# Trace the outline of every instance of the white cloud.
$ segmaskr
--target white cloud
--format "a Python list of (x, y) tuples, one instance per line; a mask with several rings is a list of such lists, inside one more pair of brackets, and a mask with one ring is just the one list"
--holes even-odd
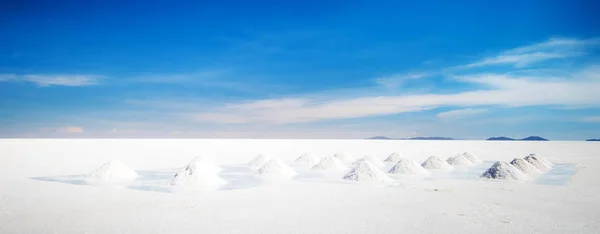
[(460, 109), (448, 111), (440, 113), (437, 114), (437, 117), (441, 119), (457, 119), (482, 114), (488, 112), (488, 109), (481, 109), (468, 108), (464, 109)]
[(100, 76), (88, 75), (43, 75), (29, 74), (25, 75), (7, 74), (0, 74), (0, 82), (14, 82), (19, 81), (30, 82), (42, 87), (55, 85), (56, 86), (82, 86), (97, 85), (101, 78)]
[(466, 68), (477, 67), (492, 65), (507, 64), (512, 64), (517, 67), (523, 67), (530, 64), (551, 59), (563, 58), (572, 56), (568, 54), (552, 53), (538, 52), (534, 52), (536, 53), (517, 54), (499, 55), (494, 57), (486, 58), (478, 62), (472, 63), (465, 66)]
[(580, 119), (581, 122), (592, 123), (600, 123), (600, 116), (586, 116), (588, 117), (584, 117)]
[(387, 88), (396, 88), (400, 86), (406, 82), (406, 81), (413, 80), (421, 79), (433, 75), (431, 72), (420, 72), (418, 73), (394, 74), (394, 75), (382, 77), (375, 79), (376, 83)]

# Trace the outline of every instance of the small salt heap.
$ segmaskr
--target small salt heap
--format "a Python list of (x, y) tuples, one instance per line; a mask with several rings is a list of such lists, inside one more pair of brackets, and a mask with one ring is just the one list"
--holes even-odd
[(542, 172), (537, 168), (533, 165), (524, 159), (519, 158), (515, 158), (509, 163), (521, 171), (525, 174), (531, 176), (536, 176), (542, 174)]
[(527, 175), (515, 167), (508, 163), (503, 161), (498, 161), (492, 165), (486, 172), (481, 175), (481, 177), (492, 179), (507, 180), (519, 181), (523, 181), (531, 179), (531, 177)]
[(360, 163), (364, 161), (368, 161), (369, 162), (375, 166), (380, 168), (385, 166), (385, 165), (382, 161), (375, 157), (370, 155), (367, 155), (362, 158), (358, 160), (351, 165), (355, 165), (354, 166), (361, 164)]
[(222, 169), (216, 165), (211, 159), (204, 157), (200, 157), (193, 160), (179, 171), (175, 175), (170, 182), (171, 185), (176, 186), (187, 187), (197, 189), (201, 188), (206, 189), (214, 189), (227, 183), (218, 176), (218, 172)]
[(354, 168), (350, 172), (343, 176), (343, 179), (352, 181), (361, 182), (373, 182), (377, 183), (386, 182), (391, 182), (391, 179), (383, 172), (367, 160), (361, 162)]
[(251, 161), (247, 164), (252, 170), (257, 170), (268, 162), (270, 158), (267, 156), (263, 154), (259, 154)]
[(415, 161), (413, 159), (404, 157), (405, 158), (401, 158), (399, 162), (392, 167), (388, 172), (388, 173), (395, 174), (426, 174), (430, 173)]
[(318, 163), (319, 162), (319, 158), (313, 155), (308, 153), (304, 153), (295, 160), (295, 163), (301, 165), (305, 165), (312, 166)]
[(332, 156), (330, 156), (321, 159), (318, 164), (314, 165), (311, 170), (322, 171), (343, 171), (349, 169), (341, 162), (336, 157)]
[(469, 160), (474, 164), (479, 164), (484, 162), (476, 156), (468, 152), (464, 152), (460, 154)]
[(256, 174), (261, 177), (269, 179), (276, 179), (274, 180), (283, 179), (289, 179), (295, 176), (297, 173), (291, 168), (279, 159), (273, 159), (269, 161), (263, 166), (257, 170)]
[(535, 154), (530, 154), (524, 158), (525, 160), (533, 165), (540, 170), (540, 171), (545, 172), (549, 171), (553, 166), (553, 164), (545, 159)]
[(474, 164), (472, 161), (467, 158), (462, 154), (460, 154), (450, 157), (446, 160), (448, 164), (455, 166), (473, 166)]
[(424, 162), (421, 165), (423, 168), (433, 170), (452, 170), (454, 167), (443, 160), (436, 156), (431, 156)]
[(391, 163), (397, 163), (401, 160), (402, 156), (398, 153), (396, 152), (394, 152), (388, 156), (384, 161), (384, 162)]
[(127, 183), (133, 181), (138, 176), (137, 173), (119, 161), (115, 160), (112, 160), (105, 163), (87, 175), (84, 179), (87, 183), (92, 184), (96, 184)]
[(345, 154), (341, 152), (339, 152), (334, 155), (334, 157), (335, 157), (339, 160), (344, 164), (349, 165), (356, 161), (356, 159), (349, 155)]

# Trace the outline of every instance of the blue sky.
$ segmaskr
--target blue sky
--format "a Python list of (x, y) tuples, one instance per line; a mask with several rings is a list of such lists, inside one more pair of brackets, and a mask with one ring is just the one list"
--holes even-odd
[(114, 1), (14, 1), (0, 4), (0, 137), (188, 137), (211, 138), (361, 138), (379, 135), (394, 137), (437, 136), (478, 139), (502, 135), (516, 137), (539, 135), (556, 140), (576, 140), (600, 137), (600, 26), (599, 5), (593, 1), (463, 1), (459, 4), (446, 1), (422, 1), (411, 3), (396, 1), (204, 1), (193, 4), (134, 1), (122, 3)]

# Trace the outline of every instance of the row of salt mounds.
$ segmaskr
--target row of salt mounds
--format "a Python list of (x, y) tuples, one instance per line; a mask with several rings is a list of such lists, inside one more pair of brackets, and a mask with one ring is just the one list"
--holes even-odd
[(524, 158), (525, 160), (533, 165), (541, 171), (543, 172), (547, 172), (548, 171), (552, 168), (553, 164), (547, 160), (534, 154), (530, 154)]
[(359, 182), (372, 182), (376, 183), (381, 182), (390, 182), (391, 180), (386, 174), (371, 163), (367, 160), (366, 160), (359, 163), (358, 165), (345, 175), (343, 177), (344, 180), (347, 180)]
[(498, 161), (492, 165), (488, 170), (481, 175), (481, 177), (492, 179), (507, 180), (519, 181), (523, 181), (531, 179), (531, 177), (527, 175), (517, 168), (506, 162), (502, 161)]
[(218, 172), (222, 169), (214, 163), (214, 161), (204, 157), (199, 158), (195, 158), (178, 172), (175, 175), (170, 182), (171, 185), (176, 186), (195, 188), (217, 188), (223, 185), (227, 183), (218, 176)]
[(367, 161), (374, 165), (375, 166), (380, 167), (380, 168), (385, 166), (385, 164), (379, 160), (379, 159), (375, 157), (370, 155), (367, 155), (353, 163), (354, 166), (358, 165), (362, 162)]
[(454, 167), (443, 160), (436, 156), (430, 156), (426, 161), (421, 164), (422, 167), (426, 169), (437, 170), (450, 170), (454, 169)]
[(136, 172), (124, 164), (119, 161), (112, 160), (105, 163), (85, 176), (84, 180), (88, 183), (93, 184), (100, 184), (121, 183), (125, 183), (133, 181), (138, 176)]
[(312, 166), (318, 163), (319, 162), (319, 158), (313, 155), (308, 153), (304, 153), (295, 160), (295, 162), (296, 164)]
[(388, 171), (388, 173), (395, 174), (428, 174), (429, 172), (415, 161), (413, 159), (404, 157)]
[(464, 152), (462, 153), (461, 154), (461, 155), (469, 160), (474, 164), (479, 164), (484, 162), (476, 156), (468, 152)]
[(256, 171), (256, 174), (261, 177), (268, 179), (289, 179), (295, 176), (297, 173), (291, 168), (279, 159), (272, 159), (269, 161), (263, 166)]
[(536, 176), (542, 174), (543, 172), (541, 171), (536, 167), (524, 159), (520, 158), (515, 158), (509, 163), (524, 173), (530, 176)]
[(353, 157), (344, 153), (340, 152), (337, 153), (333, 156), (343, 163), (347, 165), (349, 165), (356, 161), (357, 160)]
[(330, 156), (321, 159), (318, 164), (317, 164), (312, 167), (312, 170), (321, 171), (344, 171), (348, 169), (339, 159), (334, 156)]
[(384, 161), (384, 162), (393, 163), (397, 163), (401, 160), (402, 156), (398, 153), (396, 152), (394, 152), (388, 156)]
[(270, 158), (267, 156), (263, 154), (259, 154), (251, 161), (247, 164), (252, 170), (256, 170), (260, 168), (266, 164), (269, 160)]
[(447, 163), (453, 166), (473, 166), (474, 164), (472, 161), (467, 158), (462, 154), (457, 154), (457, 155), (450, 157), (446, 160)]

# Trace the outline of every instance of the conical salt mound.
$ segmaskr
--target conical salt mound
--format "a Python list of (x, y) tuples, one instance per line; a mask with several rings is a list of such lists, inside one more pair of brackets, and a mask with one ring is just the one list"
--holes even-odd
[(443, 160), (436, 156), (430, 156), (426, 161), (421, 164), (422, 167), (426, 169), (437, 170), (452, 170), (454, 167)]
[(430, 173), (415, 161), (413, 159), (404, 157), (405, 158), (401, 158), (399, 162), (392, 167), (388, 172), (388, 173), (395, 174), (426, 174)]
[(330, 156), (321, 159), (318, 164), (314, 165), (311, 170), (322, 171), (341, 171), (349, 169), (340, 161), (335, 157), (334, 156)]
[(319, 158), (313, 155), (308, 153), (304, 153), (295, 160), (296, 165), (297, 164), (313, 166), (319, 162)]
[(469, 160), (474, 164), (479, 164), (484, 162), (476, 156), (468, 152), (464, 152), (460, 154)]
[(346, 180), (361, 182), (390, 182), (391, 180), (385, 173), (380, 170), (375, 166), (366, 160), (360, 163), (342, 178)]
[(360, 163), (364, 161), (368, 161), (369, 162), (375, 166), (380, 168), (385, 166), (385, 164), (377, 158), (370, 155), (368, 155), (358, 160), (351, 165), (355, 165), (354, 166), (361, 164)]
[(446, 160), (448, 164), (455, 166), (471, 166), (475, 164), (470, 160), (465, 157), (464, 156), (463, 154), (460, 154), (450, 157)]
[(531, 176), (536, 176), (543, 173), (540, 170), (530, 163), (528, 162), (524, 159), (519, 158), (515, 158), (509, 163), (521, 171), (525, 174)]
[(529, 180), (531, 178), (515, 167), (510, 164), (502, 161), (498, 161), (492, 165), (486, 172), (481, 175), (481, 177), (492, 179), (506, 180), (521, 181)]
[(552, 168), (553, 164), (550, 162), (534, 154), (530, 154), (524, 158), (525, 160), (533, 165), (541, 171), (543, 172), (547, 172), (548, 171)]
[(259, 154), (251, 161), (247, 164), (252, 170), (256, 170), (260, 168), (266, 164), (269, 160), (270, 158), (267, 156), (263, 154)]
[(89, 183), (125, 183), (133, 181), (138, 176), (137, 173), (119, 161), (112, 160), (105, 163), (98, 168), (89, 173), (85, 178), (85, 181)]
[(351, 156), (348, 155), (340, 152), (339, 152), (334, 155), (334, 157), (335, 157), (343, 163), (347, 165), (351, 164), (357, 160)]
[(178, 186), (184, 186), (196, 188), (216, 188), (227, 183), (217, 175), (220, 169), (213, 161), (206, 158), (196, 158), (178, 172), (177, 172), (170, 182), (171, 185)]
[(394, 152), (388, 156), (384, 161), (384, 162), (393, 163), (398, 163), (401, 159), (402, 158), (400, 154), (396, 152)]
[(272, 159), (259, 169), (258, 169), (256, 173), (257, 175), (265, 178), (274, 179), (288, 179), (293, 177), (297, 174), (294, 170), (278, 159)]

